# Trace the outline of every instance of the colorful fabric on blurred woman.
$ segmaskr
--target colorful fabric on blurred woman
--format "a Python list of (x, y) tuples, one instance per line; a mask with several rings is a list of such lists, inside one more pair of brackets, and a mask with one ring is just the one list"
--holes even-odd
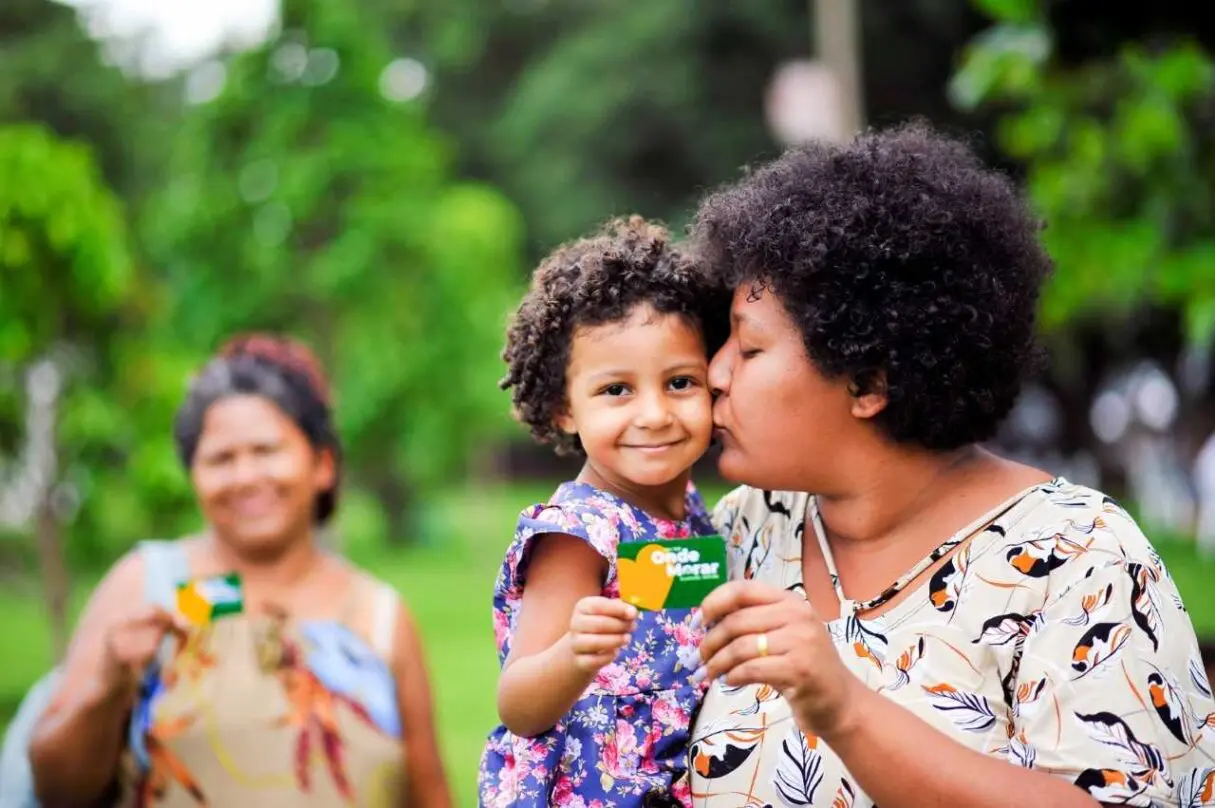
[[(395, 591), (367, 576), (361, 576), (344, 619), (293, 622), (282, 612), (224, 617), (194, 631), (149, 672), (132, 717), (128, 757), (124, 766), (122, 805), (145, 806), (359, 806), (399, 806), (404, 772), (396, 683), (389, 663), (397, 601)], [(371, 601), (374, 620), (366, 638), (351, 628), (359, 605)]]

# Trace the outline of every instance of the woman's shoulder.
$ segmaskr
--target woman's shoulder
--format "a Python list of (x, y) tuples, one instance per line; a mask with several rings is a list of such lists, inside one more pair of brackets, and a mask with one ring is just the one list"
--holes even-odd
[(389, 662), (394, 660), (399, 650), (402, 631), (412, 633), (414, 629), (413, 617), (406, 600), (395, 584), (371, 571), (345, 559), (334, 558), (335, 568), (340, 574), (347, 575), (350, 595), (349, 602), (355, 604), (355, 608), (346, 612), (343, 619), (338, 621), (346, 624), (346, 628), (356, 633), (377, 655)]
[(1020, 510), (1006, 528), (1006, 538), (1026, 542), (1051, 541), (1077, 545), (1072, 549), (1121, 555), (1140, 555), (1154, 552), (1148, 539), (1132, 515), (1113, 497), (1097, 489), (1059, 478), (1037, 487), (1026, 508)]
[(972, 573), (986, 577), (1015, 573), (1023, 588), (1040, 590), (1043, 596), (1052, 599), (1061, 596), (1075, 584), (1105, 569), (1115, 572), (1134, 564), (1149, 568), (1160, 578), (1166, 575), (1160, 556), (1133, 517), (1116, 499), (1099, 490), (1059, 478), (1036, 487), (1030, 496), (987, 529), (968, 554)]

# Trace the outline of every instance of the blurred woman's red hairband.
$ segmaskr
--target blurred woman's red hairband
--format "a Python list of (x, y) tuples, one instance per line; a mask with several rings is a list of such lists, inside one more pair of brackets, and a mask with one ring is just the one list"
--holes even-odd
[(251, 333), (233, 336), (220, 348), (219, 357), (230, 358), (244, 355), (260, 358), (283, 369), (299, 374), (307, 381), (314, 394), (327, 406), (331, 403), (330, 387), (319, 360), (307, 346), (293, 339), (261, 333)]

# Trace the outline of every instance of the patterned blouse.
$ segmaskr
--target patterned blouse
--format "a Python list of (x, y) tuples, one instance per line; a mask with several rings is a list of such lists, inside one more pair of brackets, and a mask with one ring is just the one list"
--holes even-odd
[[(831, 637), (848, 668), (865, 683), (970, 748), (1066, 778), (1102, 802), (1186, 808), (1215, 805), (1215, 704), (1190, 619), (1158, 554), (1126, 512), (1108, 496), (1058, 478), (1030, 489), (981, 524), (957, 552), (906, 598), (872, 620), (857, 614), (856, 604), (844, 602), (840, 618), (828, 624)], [(724, 687), (712, 687), (694, 725), (690, 762), (695, 808), (757, 808), (761, 806), (868, 808), (874, 804), (822, 740), (799, 732), (783, 699), (768, 686)], [(731, 578), (757, 580), (803, 593), (801, 562), (803, 525), (818, 512), (810, 495), (739, 488), (723, 498), (714, 519), (728, 541)]]

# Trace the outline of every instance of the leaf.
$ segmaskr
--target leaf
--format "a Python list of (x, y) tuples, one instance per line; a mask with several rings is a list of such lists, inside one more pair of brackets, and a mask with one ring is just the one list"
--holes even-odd
[(948, 715), (956, 727), (969, 732), (984, 732), (995, 726), (996, 716), (987, 698), (980, 695), (958, 691), (946, 685), (925, 689), (929, 696), (929, 700), (934, 708)]
[(1200, 694), (1208, 700), (1212, 698), (1212, 693), (1211, 686), (1202, 661), (1198, 656), (1191, 656), (1188, 666), (1191, 680)]
[(1015, 613), (1009, 613), (995, 616), (986, 620), (981, 630), (980, 636), (973, 642), (985, 645), (1001, 646), (1023, 638), (1028, 628), (1037, 617), (1033, 615), (1023, 615)]
[(1191, 299), (1185, 310), (1185, 328), (1187, 340), (1191, 345), (1208, 345), (1215, 341), (1215, 295), (1208, 297), (1199, 296)]
[(964, 50), (960, 66), (951, 79), (946, 93), (955, 107), (962, 110), (972, 110), (989, 101), (1003, 98), (1020, 97), (1037, 86), (1039, 68), (1049, 57), (1052, 48), (1049, 36), (1043, 26), (1028, 24), (997, 24), (978, 35)]
[(1195, 767), (1187, 772), (1181, 779), (1177, 788), (1177, 797), (1179, 808), (1202, 808), (1210, 805), (1215, 794), (1215, 768), (1209, 767), (1203, 768)]
[(1035, 0), (972, 0), (975, 7), (992, 19), (1005, 22), (1027, 22), (1036, 18), (1040, 12), (1039, 3)]
[(1105, 712), (1090, 714), (1075, 713), (1076, 717), (1085, 725), (1091, 738), (1118, 751), (1121, 757), (1120, 762), (1131, 767), (1137, 776), (1143, 777), (1152, 772), (1167, 773), (1167, 765), (1161, 751), (1150, 744), (1139, 741), (1125, 720), (1118, 716)]
[(823, 779), (821, 754), (815, 749), (816, 741), (808, 742), (806, 736), (794, 727), (783, 742), (773, 777), (779, 799), (787, 806), (813, 806), (814, 796)]

